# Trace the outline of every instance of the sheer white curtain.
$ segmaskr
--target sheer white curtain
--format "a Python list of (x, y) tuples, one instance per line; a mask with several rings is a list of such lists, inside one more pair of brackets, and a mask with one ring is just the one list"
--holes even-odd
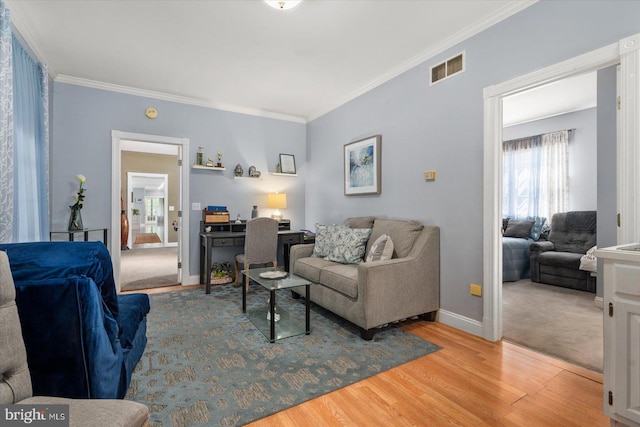
[(503, 142), (503, 216), (515, 218), (536, 217), (550, 218), (553, 213), (567, 211), (568, 206), (568, 132), (566, 130)]
[(0, 243), (5, 243), (13, 241), (13, 227), (14, 209), (13, 198), (14, 190), (13, 167), (13, 78), (12, 55), (12, 38), (10, 12), (0, 1)]
[(567, 211), (569, 207), (568, 160), (568, 130), (542, 134), (541, 172), (540, 175), (542, 181), (541, 185), (540, 210), (545, 215), (539, 215), (550, 219), (552, 214)]
[(10, 12), (0, 0), (0, 243), (4, 243), (48, 240), (49, 224), (48, 182), (49, 146), (48, 117), (48, 77), (45, 66), (34, 61), (12, 32)]

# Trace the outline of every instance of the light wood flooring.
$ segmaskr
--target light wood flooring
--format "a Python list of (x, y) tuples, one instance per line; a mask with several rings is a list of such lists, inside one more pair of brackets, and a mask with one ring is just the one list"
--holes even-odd
[[(403, 329), (442, 347), (439, 351), (252, 423), (251, 427), (274, 426), (490, 426), (609, 426), (609, 419), (604, 416), (602, 409), (602, 375), (597, 373), (506, 342), (492, 343), (445, 325), (418, 320), (404, 322)], [(179, 286), (152, 290), (153, 293), (186, 288)]]

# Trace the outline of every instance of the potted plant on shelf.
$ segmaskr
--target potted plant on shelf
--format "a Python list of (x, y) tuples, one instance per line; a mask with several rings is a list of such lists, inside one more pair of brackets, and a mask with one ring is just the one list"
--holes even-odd
[(213, 263), (211, 271), (211, 283), (217, 285), (229, 283), (233, 281), (231, 263), (227, 262), (221, 262), (219, 263)]

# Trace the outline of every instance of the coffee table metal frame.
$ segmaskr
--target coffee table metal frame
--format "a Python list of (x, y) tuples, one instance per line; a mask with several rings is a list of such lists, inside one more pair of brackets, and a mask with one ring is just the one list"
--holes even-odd
[[(275, 268), (269, 267), (244, 270), (240, 273), (245, 275), (245, 283), (242, 287), (242, 310), (262, 333), (273, 343), (278, 339), (280, 339), (302, 334), (310, 334), (310, 288), (311, 282), (288, 272), (286, 277), (279, 279), (271, 279), (260, 277), (260, 273), (274, 271), (285, 271), (282, 267)], [(280, 318), (277, 323), (275, 319), (276, 297), (276, 290), (289, 289), (300, 286), (305, 286), (305, 320), (304, 329), (300, 327), (299, 323), (295, 322), (282, 307), (278, 307)], [(259, 308), (251, 310), (247, 314), (247, 284), (251, 279), (269, 291), (270, 295), (269, 301), (269, 306), (270, 320), (268, 326), (268, 337), (265, 329), (267, 324), (266, 313), (263, 308)]]

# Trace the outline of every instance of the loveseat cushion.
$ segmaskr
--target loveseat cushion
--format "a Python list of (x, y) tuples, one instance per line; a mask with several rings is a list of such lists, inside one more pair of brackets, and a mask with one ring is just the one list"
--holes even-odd
[(596, 237), (597, 215), (597, 211), (572, 211), (564, 213), (557, 213), (552, 216), (552, 228), (548, 240), (554, 243), (556, 251), (579, 253), (583, 255), (592, 247), (596, 245)]
[(313, 282), (318, 283), (320, 282), (320, 273), (321, 269), (335, 264), (322, 258), (312, 257), (307, 258), (301, 258), (296, 260), (293, 266), (293, 273)]
[(368, 254), (373, 243), (383, 234), (387, 234), (392, 240), (394, 244), (394, 253), (393, 258), (402, 258), (407, 256), (411, 250), (416, 239), (424, 227), (420, 222), (413, 220), (398, 220), (376, 219), (367, 245), (366, 252)]
[(351, 217), (346, 219), (343, 224), (351, 228), (367, 228), (371, 229), (373, 226), (376, 217), (370, 216), (364, 216), (362, 217)]
[(118, 295), (118, 299), (120, 310), (119, 324), (120, 330), (120, 340), (122, 348), (131, 348), (135, 335), (140, 324), (143, 320), (150, 310), (150, 304), (148, 295), (144, 294), (126, 294), (122, 295)]
[(548, 251), (540, 254), (538, 258), (540, 264), (545, 265), (568, 268), (578, 270), (580, 266), (580, 263), (582, 256), (581, 254), (566, 252)]
[(351, 264), (334, 264), (323, 268), (320, 272), (320, 278), (319, 283), (348, 296), (354, 298), (358, 298), (358, 270), (357, 265)]

